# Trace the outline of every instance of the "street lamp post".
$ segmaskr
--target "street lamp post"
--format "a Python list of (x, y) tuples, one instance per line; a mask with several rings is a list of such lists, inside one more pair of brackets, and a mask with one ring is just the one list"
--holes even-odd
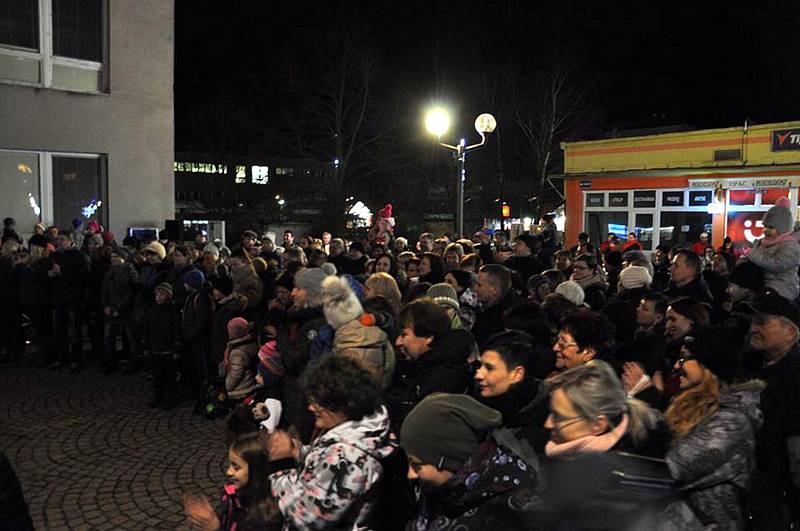
[[(467, 146), (465, 138), (461, 138), (456, 146), (439, 141), (440, 145), (455, 152), (454, 157), (457, 163), (456, 186), (457, 193), (456, 206), (456, 231), (459, 237), (464, 237), (464, 191), (466, 175), (465, 161), (467, 152), (484, 145), (486, 141), (486, 134), (494, 131), (496, 127), (496, 120), (491, 114), (485, 113), (478, 116), (475, 121), (475, 128), (481, 137), (481, 142)], [(425, 119), (426, 129), (440, 139), (449, 128), (450, 122), (449, 112), (442, 108), (434, 108), (427, 112)]]

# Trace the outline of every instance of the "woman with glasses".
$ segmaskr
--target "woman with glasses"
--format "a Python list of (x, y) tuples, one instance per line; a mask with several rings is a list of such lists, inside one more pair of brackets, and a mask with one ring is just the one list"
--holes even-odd
[(681, 500), (672, 504), (663, 514), (662, 522), (674, 529), (708, 528), (734, 530), (745, 529), (746, 517), (744, 503), (750, 485), (755, 459), (755, 435), (761, 425), (760, 394), (764, 384), (758, 381), (733, 384), (741, 359), (739, 351), (743, 338), (732, 329), (721, 327), (698, 327), (685, 337), (680, 357), (674, 366), (679, 376), (680, 393), (672, 399), (665, 416), (674, 436), (673, 445), (666, 457), (670, 472), (684, 494)]
[(588, 254), (581, 254), (574, 259), (573, 266), (573, 271), (570, 280), (576, 282), (583, 288), (585, 296), (585, 303), (589, 305), (593, 310), (599, 311), (605, 304), (607, 299), (606, 294), (608, 288), (608, 284), (599, 267), (596, 256)]

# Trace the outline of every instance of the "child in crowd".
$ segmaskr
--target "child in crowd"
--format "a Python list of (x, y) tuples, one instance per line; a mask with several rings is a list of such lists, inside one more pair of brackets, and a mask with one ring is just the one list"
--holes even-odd
[(180, 359), (180, 353), (182, 348), (180, 336), (180, 314), (172, 302), (173, 289), (171, 284), (165, 282), (157, 285), (155, 292), (155, 305), (151, 307), (145, 315), (142, 326), (145, 356), (150, 358), (153, 376), (154, 399), (148, 406), (171, 410), (178, 402), (178, 379)]
[(131, 360), (137, 358), (137, 340), (134, 335), (132, 319), (138, 279), (138, 274), (132, 263), (128, 262), (129, 252), (123, 247), (112, 247), (110, 253), (111, 268), (105, 273), (101, 294), (101, 303), (103, 307), (104, 318), (104, 345), (105, 349), (104, 372), (108, 374), (116, 370), (116, 338), (122, 332), (127, 340)]
[(235, 317), (228, 322), (227, 327), (229, 339), (222, 361), (219, 366), (219, 377), (224, 378), (228, 401), (234, 404), (254, 390), (255, 386), (254, 368), (258, 352), (258, 345), (255, 338), (251, 332), (251, 324), (241, 317)]
[(269, 460), (260, 443), (258, 434), (248, 434), (240, 437), (230, 446), (228, 455), (229, 461), (220, 509), (218, 513), (214, 511), (208, 499), (202, 495), (185, 495), (183, 502), (188, 521), (195, 529), (232, 531), (255, 530), (278, 531), (281, 527), (280, 519), (275, 502), (270, 496), (269, 473)]

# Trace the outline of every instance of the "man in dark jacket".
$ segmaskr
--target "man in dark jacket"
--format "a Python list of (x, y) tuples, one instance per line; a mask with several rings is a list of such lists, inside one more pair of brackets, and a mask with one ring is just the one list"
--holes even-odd
[(504, 266), (497, 264), (489, 264), (481, 267), (479, 271), (475, 290), (476, 294), (482, 305), (482, 309), (479, 313), (472, 330), (479, 347), (483, 347), (491, 336), (504, 330), (503, 318), (506, 313), (515, 307), (523, 303), (523, 299), (512, 290), (512, 280), (510, 271)]
[(769, 295), (756, 300), (751, 306), (757, 311), (752, 320), (750, 346), (762, 357), (764, 364), (758, 377), (768, 384), (761, 396), (764, 424), (758, 438), (759, 472), (753, 490), (756, 500), (753, 506), (757, 529), (789, 529), (789, 521), (797, 523), (800, 519), (800, 506), (798, 496), (800, 492), (800, 352), (798, 326), (800, 315), (796, 306), (778, 295)]
[(154, 399), (147, 405), (151, 407), (160, 407), (164, 409), (170, 409), (176, 405), (178, 400), (178, 374), (180, 366), (180, 353), (182, 349), (181, 336), (181, 324), (180, 313), (171, 300), (173, 287), (167, 282), (157, 285), (155, 292), (156, 304), (149, 309), (143, 320), (143, 344), (146, 355), (150, 359), (153, 376)]
[(61, 231), (57, 237), (58, 248), (52, 256), (53, 266), (49, 273), (51, 280), (51, 294), (54, 313), (54, 345), (58, 356), (51, 368), (59, 368), (68, 362), (71, 373), (81, 369), (83, 361), (82, 349), (83, 345), (82, 336), (83, 308), (89, 274), (90, 262), (88, 257), (76, 247), (69, 232)]
[(703, 303), (712, 304), (712, 296), (702, 276), (702, 263), (699, 256), (688, 250), (682, 249), (676, 252), (669, 269), (670, 275), (670, 282), (664, 293), (670, 300), (682, 297), (692, 297)]
[(136, 359), (138, 355), (138, 347), (133, 325), (133, 309), (138, 279), (138, 274), (132, 264), (127, 261), (128, 251), (123, 247), (114, 247), (110, 252), (111, 267), (105, 274), (101, 294), (101, 302), (105, 318), (104, 323), (104, 370), (107, 374), (116, 370), (116, 337), (122, 332), (128, 341), (128, 348), (132, 358)]
[(529, 277), (535, 274), (539, 274), (547, 268), (544, 264), (539, 261), (536, 256), (542, 245), (535, 236), (524, 234), (517, 237), (513, 249), (514, 255), (503, 262), (504, 266), (514, 270), (519, 273), (522, 285), (526, 285)]
[(447, 348), (450, 335), (460, 331), (451, 329), (451, 321), (445, 310), (430, 298), (421, 298), (404, 307), (399, 318), (401, 331), (395, 344), (404, 356), (398, 359), (393, 381), (387, 390), (387, 401), (394, 428), (398, 429), (406, 415), (417, 403), (430, 394), (436, 392), (465, 393), (471, 386), (471, 375), (462, 349)]

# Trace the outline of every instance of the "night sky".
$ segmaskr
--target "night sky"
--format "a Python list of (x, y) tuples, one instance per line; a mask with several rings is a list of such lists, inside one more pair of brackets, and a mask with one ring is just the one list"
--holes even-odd
[[(467, 114), (479, 109), (475, 83), (489, 67), (531, 72), (555, 46), (579, 60), (580, 83), (589, 83), (591, 103), (599, 119), (593, 132), (679, 124), (700, 127), (736, 126), (746, 119), (759, 123), (800, 119), (800, 71), (797, 67), (796, 35), (800, 26), (800, 8), (794, 7), (735, 7), (715, 2), (695, 2), (693, 7), (653, 6), (648, 3), (611, 3), (499, 1), (459, 1), (365, 2), (355, 4), (379, 52), (387, 97), (399, 102), (409, 116), (421, 113), (426, 102), (442, 98)], [(287, 55), (303, 54), (350, 2), (209, 2), (178, 0), (176, 4), (176, 99), (177, 147), (180, 151), (199, 127), (190, 123), (199, 110), (222, 99), (233, 109), (245, 109), (267, 118), (281, 103), (281, 91)], [(271, 133), (264, 124), (266, 139)]]

